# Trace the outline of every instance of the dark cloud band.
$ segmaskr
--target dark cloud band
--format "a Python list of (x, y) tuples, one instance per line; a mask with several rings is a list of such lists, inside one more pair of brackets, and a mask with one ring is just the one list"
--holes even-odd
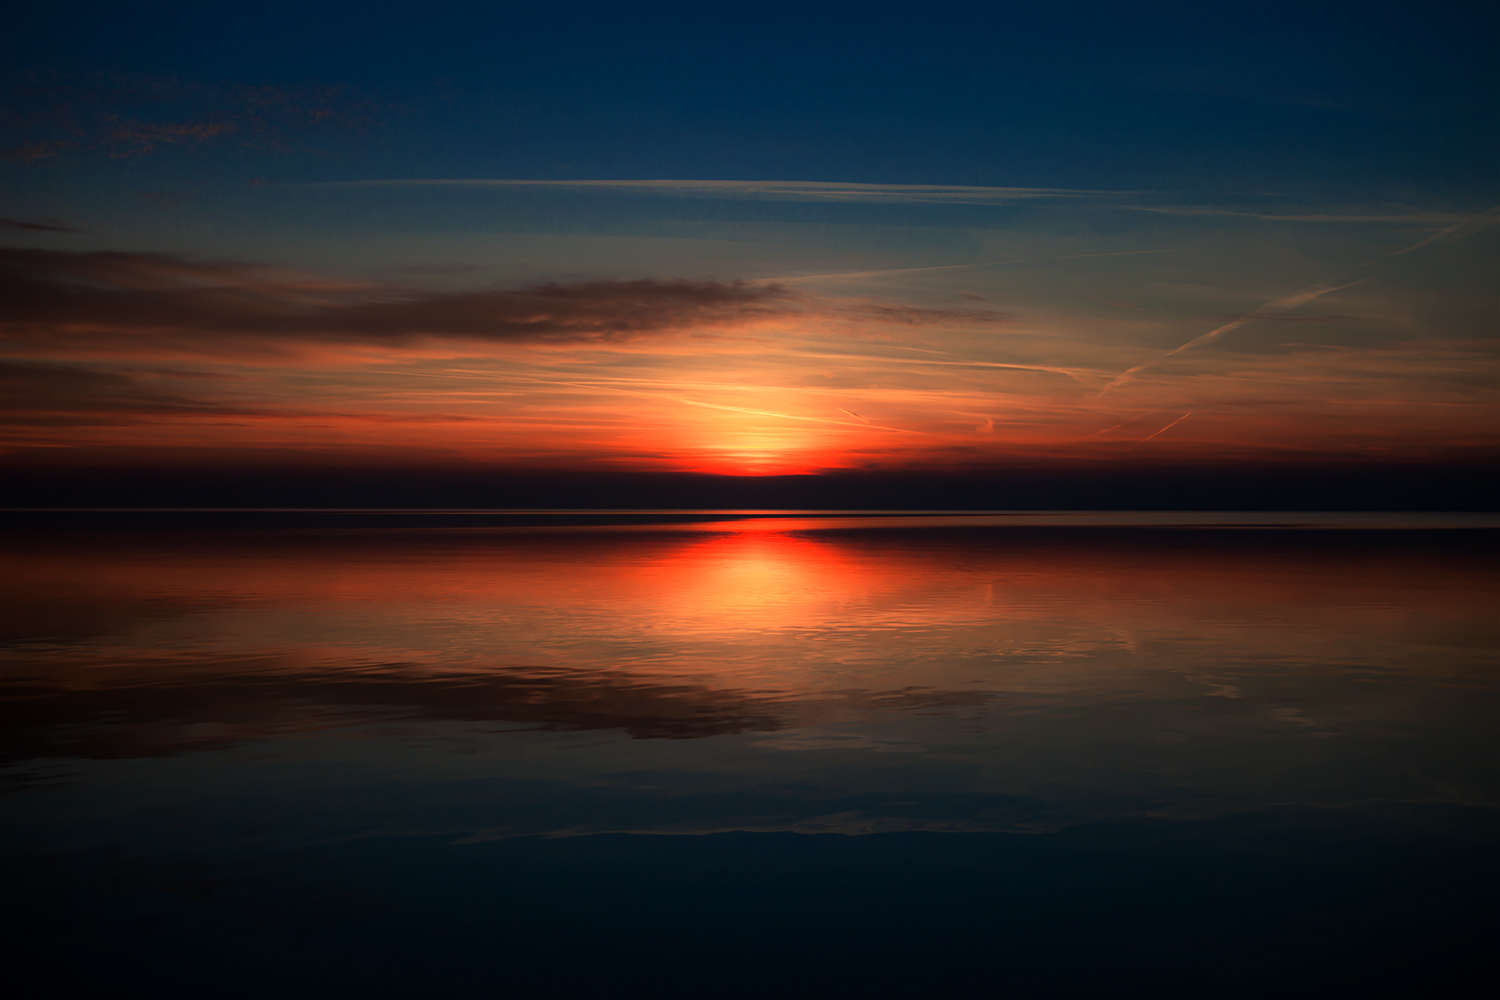
[(440, 293), (381, 286), (339, 285), (245, 265), (191, 262), (172, 255), (106, 252), (78, 253), (21, 249), (0, 251), (0, 291), (6, 304), (4, 326), (9, 339), (20, 345), (82, 346), (171, 344), (177, 346), (239, 340), (400, 345), (431, 339), (488, 342), (611, 341), (696, 327), (732, 325), (768, 315), (792, 299), (782, 288), (710, 281), (666, 280), (602, 281)]

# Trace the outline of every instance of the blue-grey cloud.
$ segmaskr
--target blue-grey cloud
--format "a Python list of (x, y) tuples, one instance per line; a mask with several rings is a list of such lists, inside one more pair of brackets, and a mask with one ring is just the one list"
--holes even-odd
[(11, 145), (0, 150), (0, 159), (24, 162), (47, 160), (67, 155), (102, 155), (117, 159), (149, 155), (169, 148), (220, 145), (274, 152), (305, 150), (312, 132), (333, 128), (362, 130), (382, 123), (393, 107), (343, 86), (210, 85), (168, 77), (103, 73), (95, 77), (29, 81), (5, 88), (0, 116)]
[(996, 311), (926, 308), (878, 303), (826, 301), (800, 296), (778, 285), (704, 280), (609, 280), (436, 292), (386, 284), (339, 283), (242, 264), (196, 262), (170, 254), (52, 251), (32, 248), (0, 250), (0, 294), (8, 305), (0, 327), (14, 346), (34, 356), (60, 350), (94, 347), (185, 350), (211, 353), (230, 344), (411, 344), (423, 341), (601, 343), (700, 328), (730, 327), (782, 315), (818, 316), (862, 324), (922, 326), (1003, 322), (1007, 317)]
[(75, 253), (30, 249), (0, 250), (0, 291), (7, 304), (3, 326), (12, 342), (29, 348), (86, 344), (203, 346), (239, 340), (401, 344), (430, 338), (481, 341), (604, 341), (707, 325), (727, 325), (768, 314), (791, 296), (779, 287), (708, 281), (602, 281), (437, 293), (377, 285), (340, 285), (239, 264), (193, 262), (173, 255), (111, 252)]
[(9, 218), (0, 218), (0, 229), (14, 230), (24, 232), (50, 232), (68, 234), (85, 234), (84, 230), (62, 225), (58, 220), (48, 219), (33, 221), (20, 220)]

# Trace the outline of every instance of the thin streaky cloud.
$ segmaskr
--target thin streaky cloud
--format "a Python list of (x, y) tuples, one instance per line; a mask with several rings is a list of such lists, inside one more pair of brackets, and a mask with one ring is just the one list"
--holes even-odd
[[(611, 388), (613, 384), (637, 385), (680, 390), (743, 391), (793, 393), (840, 397), (852, 396), (861, 399), (881, 398), (889, 394), (880, 390), (867, 387), (853, 388), (792, 386), (769, 384), (745, 384), (683, 380), (606, 377), (590, 377), (570, 380), (601, 388)], [(448, 369), (443, 373), (419, 372), (402, 372), (373, 369), (365, 369), (369, 374), (390, 374), (426, 377), (444, 377), (484, 381), (499, 377), (494, 373), (461, 369)], [(898, 391), (900, 399), (941, 398), (944, 392), (933, 393), (920, 390), (903, 389)], [(843, 412), (869, 423), (869, 418), (839, 406)], [(479, 395), (514, 395), (510, 393), (484, 392)]]
[(945, 355), (951, 355), (953, 352), (926, 348), (919, 348), (893, 344), (891, 345), (885, 345), (887, 349), (921, 353)]
[(1037, 258), (1022, 258), (951, 265), (927, 266), (923, 267), (795, 276), (758, 279), (745, 283), (750, 285), (768, 283), (781, 283), (826, 279), (861, 278), (1000, 265), (1018, 263), (1027, 263), (1086, 258), (1182, 252), (1187, 248), (1115, 252), (1104, 253), (1063, 255)]
[[(892, 184), (847, 182), (681, 179), (505, 179), (483, 178), (385, 178), (377, 179), (288, 183), (275, 186), (359, 189), (441, 187), (505, 189), (540, 188), (611, 191), (674, 197), (883, 204), (944, 204), (980, 206), (1039, 199), (1092, 199), (1107, 196), (1140, 196), (1154, 193), (1130, 190), (950, 185)], [(1186, 216), (1238, 217), (1270, 221), (1376, 223), (1380, 222), (1449, 223), (1464, 220), (1464, 216), (1434, 212), (1406, 212), (1382, 215), (1318, 213), (1283, 214), (1239, 211), (1205, 206), (1161, 206), (1116, 204), (1096, 207)]]
[(967, 360), (946, 361), (942, 360), (889, 358), (876, 355), (864, 355), (837, 353), (798, 352), (797, 357), (866, 361), (882, 361), (901, 366), (922, 365), (991, 368), (1041, 372), (1062, 375), (1087, 383), (1089, 377), (1098, 377), (1101, 373), (1090, 369)]
[(540, 188), (612, 190), (670, 196), (862, 203), (985, 205), (1026, 199), (1075, 198), (1136, 194), (1128, 191), (1045, 188), (852, 183), (846, 182), (668, 179), (607, 180), (483, 179), (413, 178), (323, 182), (282, 185), (291, 187), (397, 188), (407, 187)]
[(706, 408), (786, 419), (815, 422), (840, 426), (862, 428), (871, 428), (899, 433), (920, 434), (928, 433), (908, 428), (898, 428), (866, 422), (862, 423), (779, 413), (779, 412), (709, 403), (685, 398), (653, 393), (639, 393), (643, 395), (649, 395), (672, 400), (684, 404)]
[(1391, 215), (1331, 214), (1274, 214), (1237, 211), (1204, 207), (1123, 205), (1114, 207), (1129, 210), (1193, 217), (1238, 217), (1269, 221), (1326, 222), (1414, 222), (1447, 223), (1468, 221), (1469, 217), (1445, 213), (1410, 213)]
[(652, 392), (584, 381), (553, 380), (522, 376), (492, 375), (452, 375), (429, 373), (384, 371), (377, 373), (423, 377), (490, 379), (494, 380), (568, 387), (661, 399), (695, 407), (801, 421), (864, 429), (871, 428), (897, 433), (926, 435), (926, 432), (908, 428), (900, 428), (866, 422), (861, 423), (783, 413), (775, 411), (711, 403), (660, 392)]
[[(953, 352), (926, 348), (919, 348), (894, 344), (881, 344), (884, 349), (950, 356)], [(841, 342), (832, 342), (809, 337), (805, 338), (799, 338), (799, 342), (808, 345), (824, 345), (841, 346)], [(907, 359), (887, 358), (884, 360), (903, 361)], [(878, 358), (882, 356), (872, 355), (868, 357)]]
[[(806, 392), (807, 386), (791, 386), (716, 382), (693, 380), (658, 379), (595, 376), (577, 380), (604, 387), (618, 384), (648, 386), (684, 390), (772, 392)], [(467, 371), (463, 369), (448, 369), (449, 372), (456, 372), (483, 379), (493, 377), (492, 373)], [(845, 390), (821, 388), (817, 391), (826, 394), (842, 394)]]

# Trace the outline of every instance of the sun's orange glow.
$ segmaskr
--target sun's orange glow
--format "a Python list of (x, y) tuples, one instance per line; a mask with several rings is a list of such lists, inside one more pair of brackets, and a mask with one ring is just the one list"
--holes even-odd
[[(1104, 463), (1319, 460), (1393, 461), (1485, 455), (1500, 443), (1494, 419), (1495, 391), (1475, 376), (1497, 369), (1493, 343), (1476, 337), (1415, 341), (1403, 327), (1375, 325), (1361, 347), (1287, 340), (1248, 321), (1182, 317), (1170, 337), (1130, 308), (1087, 317), (1040, 308), (1021, 325), (994, 308), (942, 309), (723, 283), (591, 283), (568, 289), (467, 292), (388, 302), (377, 287), (243, 274), (231, 268), (124, 255), (122, 289), (144, 282), (176, 308), (202, 308), (201, 284), (218, 282), (211, 322), (248, 322), (249, 333), (209, 338), (185, 327), (168, 335), (141, 331), (99, 304), (81, 321), (44, 337), (26, 325), (15, 347), (21, 416), (7, 431), (10, 452), (55, 457), (74, 452), (153, 462), (247, 461), (294, 453), (321, 462), (458, 462), (509, 468), (696, 472), (759, 477), (853, 469), (996, 468), (1015, 461)], [(451, 334), (380, 338), (359, 325), (445, 323), (478, 338), (499, 310), (516, 326), (539, 322), (532, 297), (546, 298), (542, 319), (604, 329), (644, 291), (667, 298), (660, 329), (629, 337), (473, 341)], [(315, 308), (338, 329), (319, 338), (277, 335), (288, 310)], [(1193, 351), (1150, 346), (1200, 335), (1207, 321), (1218, 340)], [(1328, 330), (1364, 319), (1338, 314)]]

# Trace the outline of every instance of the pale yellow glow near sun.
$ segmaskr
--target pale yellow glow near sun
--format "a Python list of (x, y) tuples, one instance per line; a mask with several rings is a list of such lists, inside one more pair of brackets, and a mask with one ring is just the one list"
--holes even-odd
[(695, 423), (688, 435), (690, 442), (687, 449), (695, 470), (735, 475), (774, 475), (806, 471), (815, 465), (814, 455), (827, 446), (826, 435), (814, 427), (777, 425), (775, 418), (754, 417), (725, 413), (710, 420)]

